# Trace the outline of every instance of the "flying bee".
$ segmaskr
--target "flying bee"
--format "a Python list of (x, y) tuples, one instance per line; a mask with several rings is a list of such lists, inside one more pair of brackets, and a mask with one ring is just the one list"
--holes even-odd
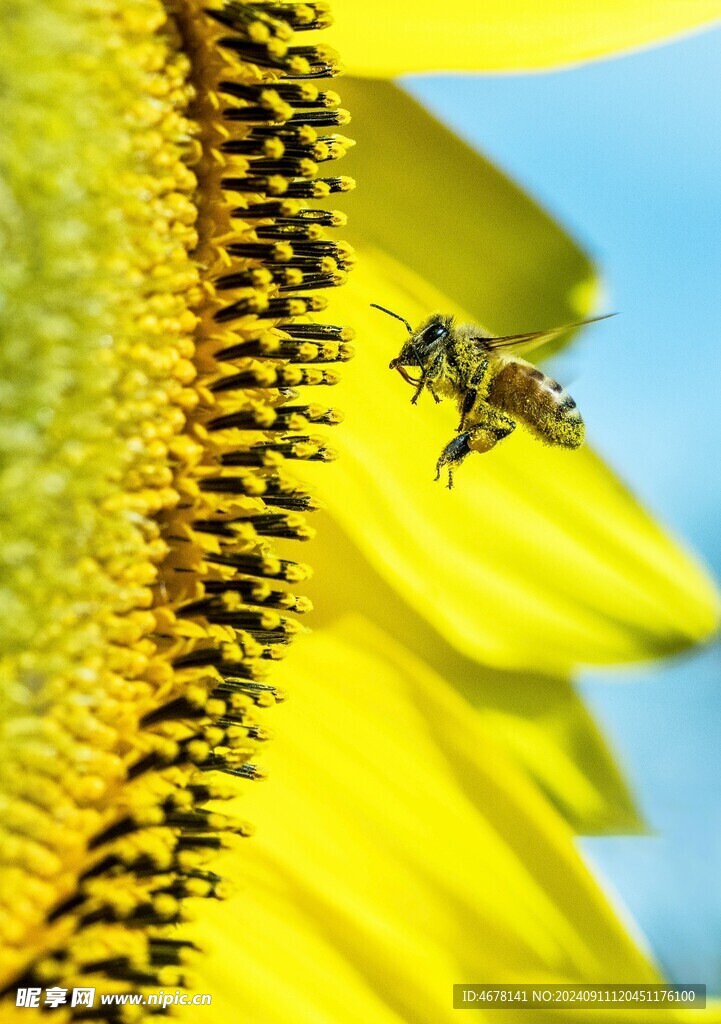
[[(426, 387), (437, 403), (447, 397), (456, 401), (460, 415), (457, 435), (444, 448), (437, 462), (435, 480), (439, 479), (442, 468), (447, 467), (449, 489), (453, 482), (453, 471), (472, 451), (487, 452), (512, 432), (518, 420), (537, 438), (547, 444), (572, 449), (580, 448), (584, 439), (584, 424), (574, 400), (559, 383), (513, 351), (519, 347), (534, 348), (573, 328), (604, 319), (611, 314), (547, 330), (497, 337), (476, 324), (456, 324), (452, 316), (437, 313), (430, 316), (414, 331), (406, 319), (382, 306), (371, 304), (376, 308), (401, 321), (410, 334), (400, 352), (389, 364), (415, 389), (411, 402), (415, 404)], [(408, 368), (417, 369), (413, 376)]]

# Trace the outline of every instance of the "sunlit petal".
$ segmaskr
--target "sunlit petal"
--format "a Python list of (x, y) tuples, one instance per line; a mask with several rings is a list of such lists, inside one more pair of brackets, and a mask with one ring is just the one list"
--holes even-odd
[(367, 560), (345, 531), (325, 513), (316, 518), (319, 534), (315, 547), (315, 576), (306, 589), (314, 603), (314, 623), (317, 629), (333, 625), (341, 615), (359, 613), (383, 630), (392, 622), (394, 638), (459, 691), (486, 722), (497, 741), (507, 746), (520, 765), (524, 766), (578, 833), (641, 832), (645, 827), (608, 746), (570, 681), (534, 671), (515, 671), (490, 668), (459, 653), (438, 630), (433, 622), (423, 619)]
[(444, 4), (403, 0), (390, 4), (375, 0), (360, 5), (354, 0), (337, 0), (334, 44), (340, 48), (351, 72), (380, 76), (429, 71), (533, 71), (585, 62), (644, 46), (704, 27), (721, 18), (721, 4), (716, 0), (635, 0), (632, 4), (624, 0), (551, 0), (542, 4), (529, 0), (458, 0)]
[[(274, 769), (265, 794), (250, 808), (259, 825), (258, 836), (242, 860), (251, 880), (236, 901), (237, 927), (230, 927), (227, 905), (203, 931), (205, 941), (221, 945), (224, 955), (211, 958), (204, 982), (217, 996), (213, 1014), (222, 1022), (240, 1005), (253, 1024), (313, 1021), (435, 1024), (456, 1019), (451, 1006), (451, 985), (463, 979), (652, 982), (657, 978), (653, 967), (624, 928), (578, 856), (568, 827), (496, 742), (471, 708), (418, 660), (360, 619), (317, 635), (297, 652), (291, 672), (298, 697), (287, 705), (279, 739), (269, 759)], [(656, 1009), (648, 1020), (676, 1019)], [(609, 1011), (609, 1021), (625, 1019)]]
[[(359, 142), (343, 161), (343, 171), (360, 181), (373, 181), (373, 188), (359, 188), (344, 199), (350, 217), (347, 233), (350, 241), (375, 247), (410, 267), (431, 286), (438, 288), (438, 299), (450, 299), (496, 333), (503, 334), (569, 323), (586, 315), (595, 298), (597, 289), (595, 270), (581, 246), (516, 183), (463, 142), (399, 88), (389, 83), (344, 79), (344, 96), (353, 113), (352, 131)], [(388, 305), (391, 298), (378, 289), (369, 300)], [(368, 326), (381, 324), (381, 314), (374, 314)]]
[(436, 406), (427, 394), (416, 407), (409, 404), (410, 388), (386, 367), (400, 346), (403, 328), (366, 305), (374, 296), (416, 321), (429, 309), (439, 306), (437, 294), (407, 269), (376, 252), (367, 254), (343, 295), (348, 321), (362, 328), (357, 360), (338, 389), (341, 405), (357, 412), (349, 417), (339, 444), (342, 454), (332, 489), (318, 486), (331, 511), (382, 576), (461, 651), (490, 665), (559, 670), (572, 665), (623, 661), (668, 654), (708, 635), (716, 625), (719, 605), (711, 583), (689, 557), (661, 530), (588, 447), (574, 453), (545, 447), (519, 429), (492, 453), (471, 456), (457, 473), (453, 492), (433, 480), (436, 458), (457, 427), (457, 412), (446, 405)]

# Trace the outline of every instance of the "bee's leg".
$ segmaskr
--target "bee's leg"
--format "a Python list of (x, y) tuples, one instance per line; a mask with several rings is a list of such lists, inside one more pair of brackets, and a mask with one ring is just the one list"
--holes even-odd
[(415, 405), (417, 402), (427, 382), (426, 383), (425, 375), (422, 375), (420, 380), (417, 385), (414, 393), (411, 399), (411, 404)]
[(465, 423), (467, 415), (472, 409), (475, 403), (477, 396), (477, 392), (475, 388), (471, 388), (466, 392), (460, 405), (461, 418), (457, 429), (459, 432), (465, 430)]
[(467, 431), (452, 439), (444, 448), (437, 462), (435, 481), (439, 480), (441, 471), (444, 465), (448, 465), (448, 488), (451, 489), (453, 485), (452, 478), (452, 473), (453, 467), (460, 464), (467, 456), (471, 452), (470, 444), (471, 432)]
[(510, 434), (515, 428), (515, 424), (512, 420), (499, 416), (497, 421), (492, 424), (479, 425), (467, 432), (470, 436), (469, 449), (480, 453), (485, 453)]
[(478, 387), (486, 374), (488, 367), (488, 359), (482, 359), (473, 372), (469, 382), (469, 386), (474, 389)]
[[(479, 387), (485, 377), (488, 367), (488, 359), (483, 359), (476, 367), (467, 383), (467, 388), (459, 405), (461, 417), (457, 430), (462, 431), (466, 429), (466, 422), (476, 403)], [(482, 402), (475, 418), (477, 422), (487, 418), (491, 411), (486, 402)]]
[(416, 404), (421, 393), (424, 387), (428, 388), (436, 403), (440, 403), (441, 400), (436, 393), (431, 383), (437, 373), (442, 361), (442, 354), (439, 354), (434, 360), (429, 367), (421, 367), (422, 376), (415, 393), (411, 400), (411, 404)]
[(473, 451), (481, 453), (487, 452), (515, 429), (515, 423), (501, 412), (488, 408), (484, 409), (485, 415), (470, 429), (462, 432), (445, 446), (437, 463), (435, 480), (439, 480), (441, 468), (448, 464), (448, 487), (452, 488), (452, 470), (458, 465)]
[(515, 421), (503, 412), (484, 401), (478, 401), (473, 408), (471, 417), (472, 422), (466, 433), (470, 434), (469, 443), (470, 450), (482, 453), (488, 451), (515, 429)]

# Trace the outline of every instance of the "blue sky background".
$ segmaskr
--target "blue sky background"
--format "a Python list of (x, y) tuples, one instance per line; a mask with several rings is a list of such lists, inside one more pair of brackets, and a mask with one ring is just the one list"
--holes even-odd
[[(591, 442), (659, 517), (701, 555), (717, 577), (721, 579), (721, 481), (718, 473), (721, 431), (721, 29), (655, 49), (582, 68), (545, 75), (468, 77), (442, 76), (406, 79), (404, 85), (440, 118), (523, 185), (584, 244), (600, 266), (608, 290), (602, 309), (621, 311), (619, 318), (588, 333), (572, 362), (573, 394), (584, 414)], [(675, 981), (702, 982), (721, 993), (721, 646), (678, 661), (631, 672), (596, 673), (582, 680), (582, 689), (628, 774), (654, 835), (582, 840), (582, 847), (600, 875), (629, 907), (668, 976)]]

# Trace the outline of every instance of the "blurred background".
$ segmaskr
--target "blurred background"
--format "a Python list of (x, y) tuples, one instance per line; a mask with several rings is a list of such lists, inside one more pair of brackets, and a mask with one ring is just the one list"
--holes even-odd
[[(718, 453), (721, 449), (721, 135), (718, 106), (721, 89), (721, 29), (658, 48), (576, 69), (534, 76), (442, 76), (406, 78), (402, 85), (454, 130), (513, 177), (580, 241), (598, 264), (606, 287), (597, 312), (618, 311), (621, 315), (596, 333), (591, 328), (558, 372), (572, 387), (594, 446), (659, 519), (696, 551), (720, 580), (721, 574)], [(635, 671), (593, 672), (580, 680), (583, 693), (625, 771), (648, 823), (649, 835), (580, 839), (582, 850), (613, 899), (626, 905), (670, 981), (707, 983), (710, 993), (721, 994), (721, 699), (721, 645)]]

